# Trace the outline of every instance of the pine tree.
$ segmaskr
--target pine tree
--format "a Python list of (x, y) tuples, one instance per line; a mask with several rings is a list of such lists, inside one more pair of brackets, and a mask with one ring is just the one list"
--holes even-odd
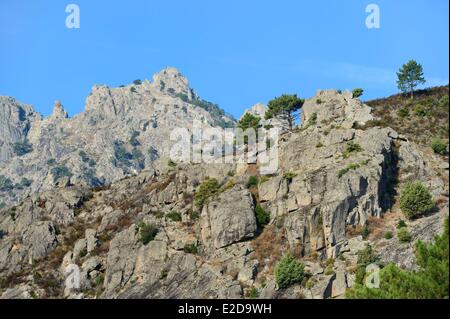
[(285, 94), (281, 96), (270, 101), (268, 105), (268, 110), (266, 111), (265, 118), (267, 120), (276, 117), (287, 121), (290, 129), (292, 129), (296, 116), (295, 112), (296, 112), (304, 105), (304, 100), (297, 97), (297, 95), (285, 95)]
[(416, 87), (420, 84), (424, 84), (426, 81), (423, 74), (423, 70), (422, 66), (414, 60), (410, 60), (408, 63), (404, 64), (397, 74), (398, 78), (397, 83), (398, 87), (401, 91), (406, 93), (410, 93), (412, 99), (414, 96), (414, 91)]
[(346, 294), (346, 298), (353, 299), (449, 299), (449, 229), (448, 218), (445, 221), (444, 234), (435, 238), (434, 242), (430, 244), (426, 244), (420, 241), (416, 242), (415, 251), (419, 271), (404, 270), (393, 264), (389, 264), (380, 271), (380, 287), (377, 289), (373, 288), (369, 288), (361, 284), (357, 284), (350, 290)]

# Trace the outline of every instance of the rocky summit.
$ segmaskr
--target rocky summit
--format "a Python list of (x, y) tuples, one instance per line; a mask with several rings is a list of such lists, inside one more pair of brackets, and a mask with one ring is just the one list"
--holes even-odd
[[(322, 89), (315, 96), (304, 101), (300, 125), (290, 130), (282, 119), (264, 120), (265, 106), (260, 103), (246, 111), (263, 119), (262, 125), (282, 127), (278, 142), (279, 166), (272, 175), (259, 174), (259, 163), (179, 163), (169, 160), (171, 131), (178, 127), (191, 128), (195, 119), (210, 127), (234, 127), (237, 123), (216, 105), (199, 98), (177, 69), (167, 68), (154, 76), (152, 81), (139, 81), (124, 87), (95, 86), (87, 99), (84, 112), (69, 118), (60, 101), (56, 102), (53, 114), (45, 119), (28, 106), (8, 97), (0, 97), (0, 198), (3, 204), (0, 216), (0, 294), (2, 298), (303, 298), (309, 299), (344, 298), (347, 290), (357, 284), (361, 252), (371, 247), (384, 266), (391, 263), (408, 270), (418, 269), (413, 242), (419, 239), (428, 242), (443, 231), (444, 220), (448, 214), (448, 166), (442, 165), (445, 159), (424, 149), (389, 127), (379, 126), (371, 108), (349, 93)], [(436, 204), (434, 210), (420, 218), (407, 220), (399, 207), (400, 187), (414, 181), (426, 186)], [(304, 279), (287, 285), (280, 278), (280, 262), (288, 252), (304, 266)], [(400, 235), (399, 222), (408, 230), (409, 241)]]

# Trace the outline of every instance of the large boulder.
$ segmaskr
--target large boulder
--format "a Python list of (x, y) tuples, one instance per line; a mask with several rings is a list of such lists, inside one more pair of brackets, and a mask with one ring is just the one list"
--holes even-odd
[(254, 206), (252, 196), (248, 190), (238, 186), (223, 193), (204, 206), (201, 216), (202, 237), (203, 243), (207, 246), (212, 246), (215, 248), (222, 248), (237, 242), (254, 237), (257, 231), (257, 225), (254, 210)]

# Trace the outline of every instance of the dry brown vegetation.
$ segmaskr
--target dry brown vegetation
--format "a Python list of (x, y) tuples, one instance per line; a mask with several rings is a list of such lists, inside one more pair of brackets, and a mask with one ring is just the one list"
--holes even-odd
[(449, 119), (449, 107), (448, 103), (449, 87), (448, 86), (435, 87), (415, 92), (415, 96), (413, 100), (407, 96), (400, 94), (395, 95), (385, 98), (364, 102), (373, 108), (375, 117), (376, 115), (380, 119), (367, 124), (367, 126), (375, 126), (390, 127), (399, 133), (404, 135), (410, 140), (424, 146), (430, 147), (431, 140), (437, 137), (448, 141)]
[(263, 268), (266, 264), (268, 266), (270, 271), (272, 271), (275, 263), (280, 259), (282, 255), (285, 250), (285, 246), (287, 242), (283, 229), (278, 229), (273, 225), (268, 225), (263, 231), (252, 243), (253, 248), (255, 257)]

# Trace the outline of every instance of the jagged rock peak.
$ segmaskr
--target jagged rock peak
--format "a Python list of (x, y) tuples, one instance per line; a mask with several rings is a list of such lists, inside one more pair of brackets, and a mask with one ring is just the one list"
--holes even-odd
[(310, 124), (322, 124), (320, 125), (333, 124), (338, 125), (344, 128), (351, 128), (356, 124), (362, 125), (374, 119), (371, 107), (363, 103), (358, 99), (353, 97), (352, 93), (348, 91), (341, 93), (335, 90), (319, 90), (315, 96), (305, 101), (302, 110), (302, 125), (309, 127), (314, 126)]
[(62, 101), (56, 100), (54, 106), (53, 111), (51, 117), (51, 118), (56, 119), (64, 119), (68, 118), (68, 114), (65, 110), (61, 102)]
[(267, 108), (264, 104), (260, 103), (254, 104), (251, 108), (244, 111), (243, 116), (247, 113), (249, 113), (255, 116), (257, 116), (261, 118), (264, 118)]
[(195, 95), (193, 91), (189, 86), (189, 82), (187, 78), (183, 76), (179, 70), (173, 67), (168, 67), (157, 73), (153, 77), (153, 81), (154, 85), (159, 86), (160, 90), (164, 92), (179, 94), (185, 94), (190, 99), (194, 99)]

